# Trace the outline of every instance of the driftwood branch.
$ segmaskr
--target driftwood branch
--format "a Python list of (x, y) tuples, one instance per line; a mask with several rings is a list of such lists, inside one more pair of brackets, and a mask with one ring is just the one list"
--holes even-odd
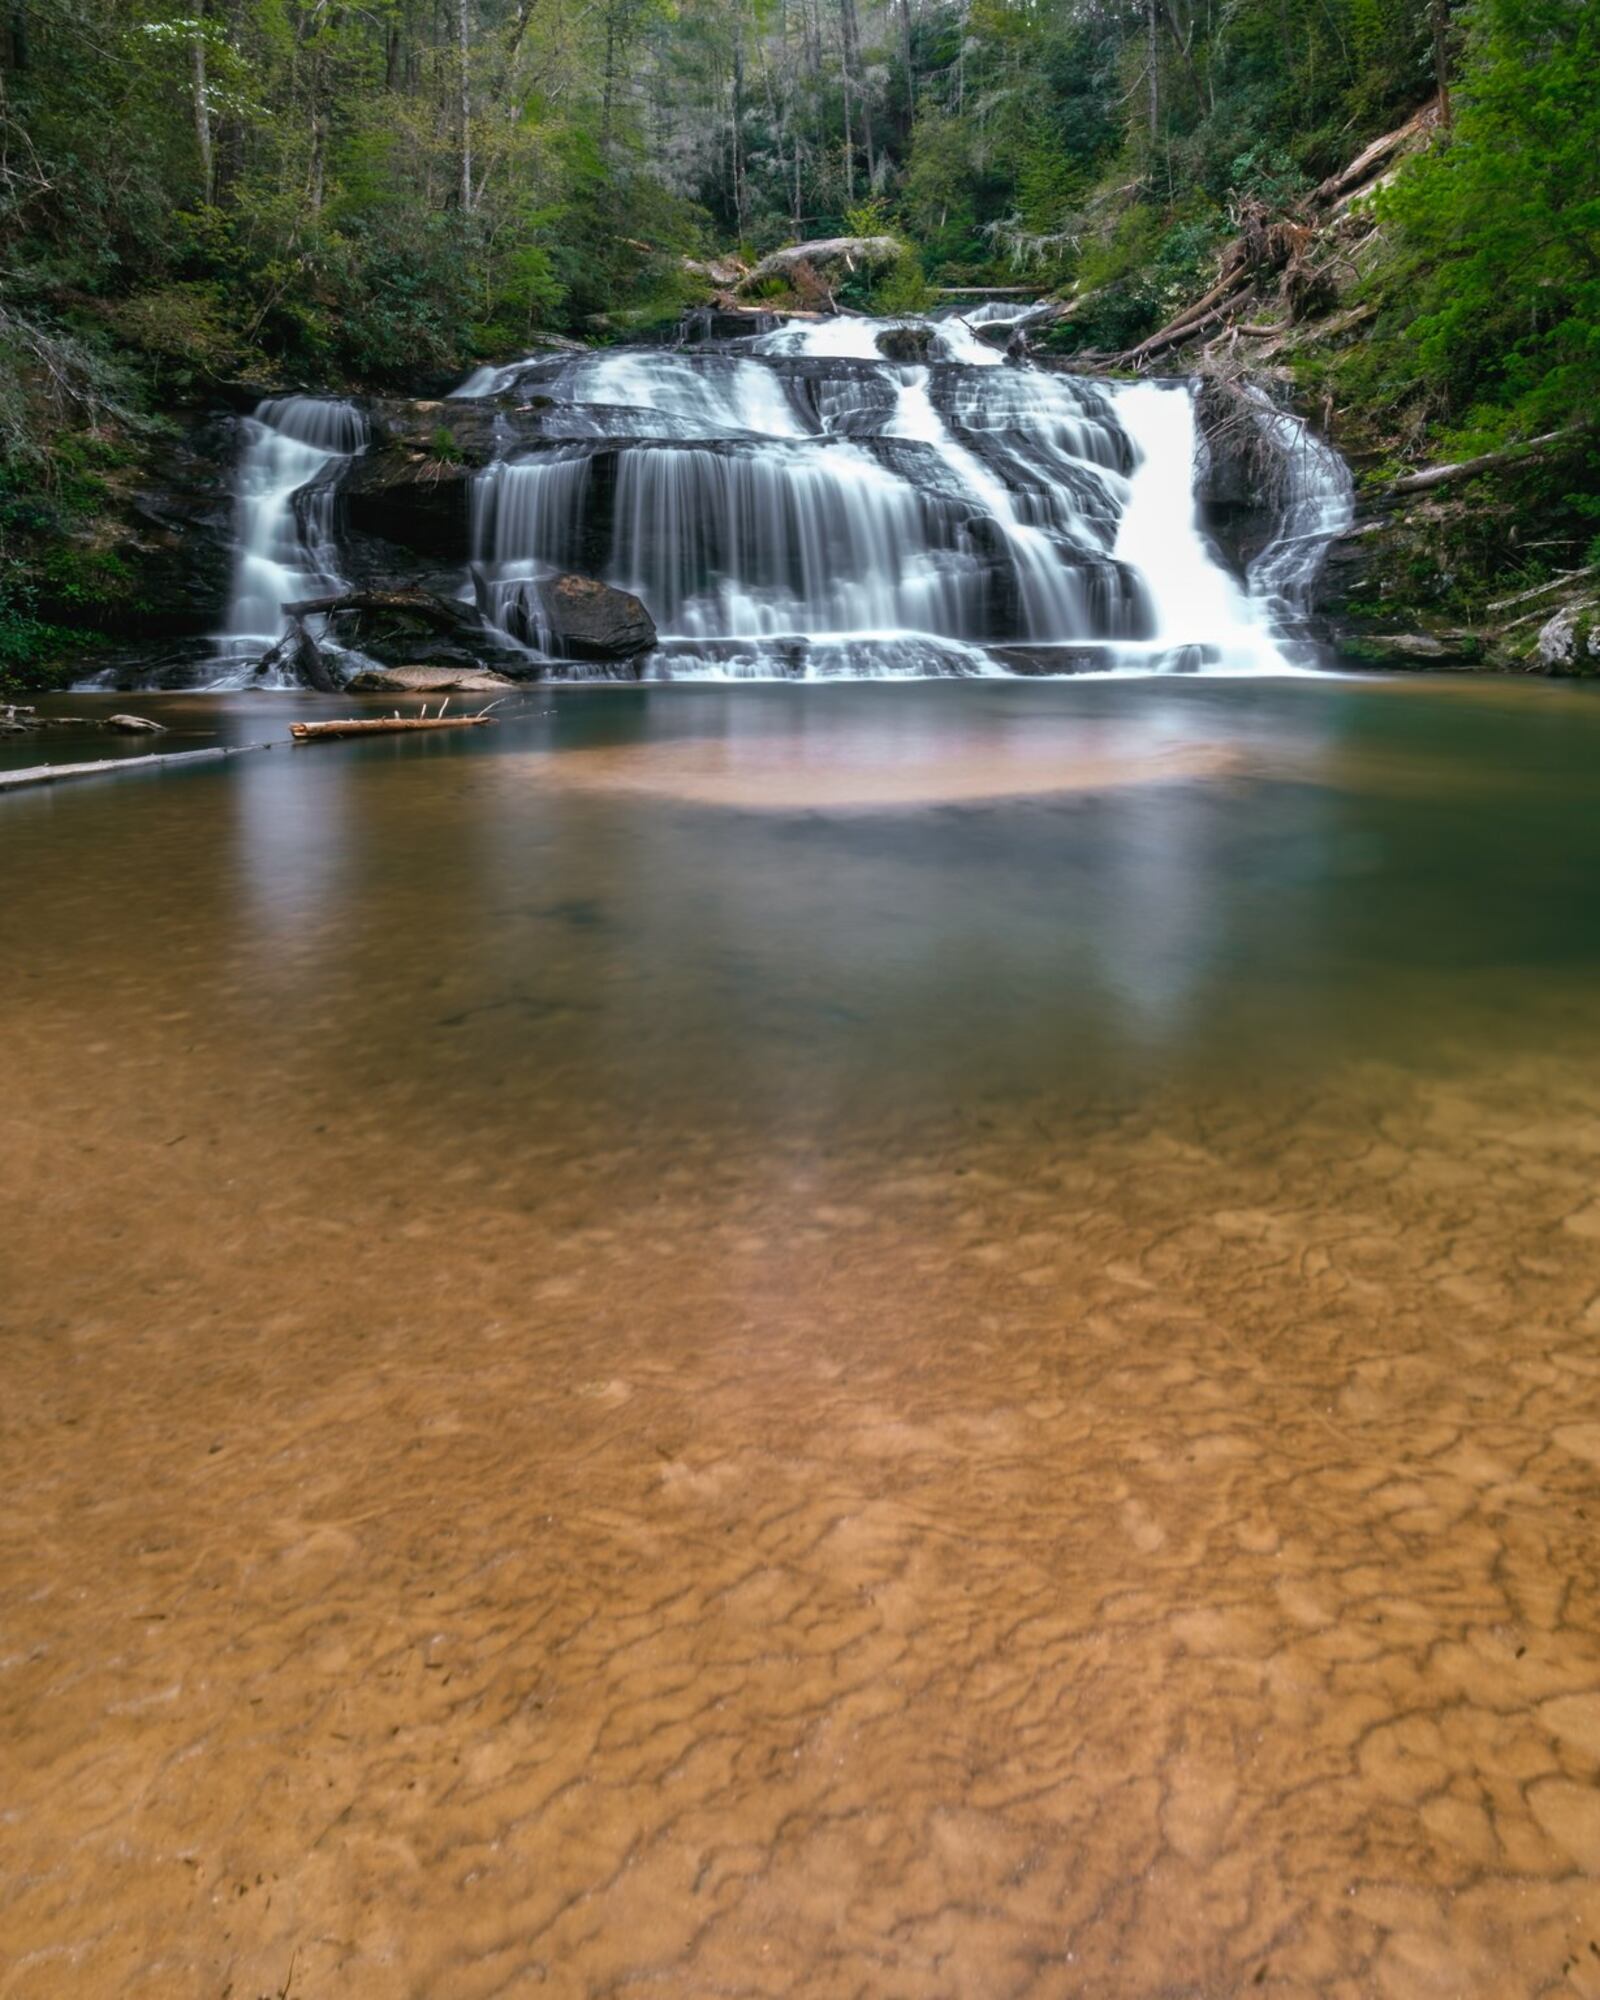
[(1396, 494), (1420, 492), (1455, 483), (1520, 462), (1558, 455), (1595, 428), (1587, 423), (1567, 427), (1460, 462), (1427, 468), (1402, 476), (1393, 482), (1390, 491)]

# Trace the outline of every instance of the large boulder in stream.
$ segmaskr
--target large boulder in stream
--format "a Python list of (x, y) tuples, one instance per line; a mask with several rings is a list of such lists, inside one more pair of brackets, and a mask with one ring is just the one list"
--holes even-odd
[(658, 634), (652, 617), (637, 596), (584, 575), (566, 574), (543, 580), (538, 585), (539, 606), (551, 632), (555, 650), (581, 660), (627, 660), (655, 648)]

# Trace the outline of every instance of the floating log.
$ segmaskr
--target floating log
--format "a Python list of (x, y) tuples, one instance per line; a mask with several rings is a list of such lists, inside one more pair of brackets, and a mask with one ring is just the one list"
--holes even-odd
[(47, 785), (96, 776), (110, 776), (221, 759), (273, 747), (270, 741), (243, 745), (209, 747), (197, 750), (105, 759), (79, 763), (36, 766), (9, 772), (0, 772), (0, 791)]
[(458, 729), (492, 725), (497, 719), (485, 711), (473, 715), (422, 717), (399, 717), (342, 720), (325, 722), (299, 722), (291, 725), (290, 736), (298, 743), (423, 730)]

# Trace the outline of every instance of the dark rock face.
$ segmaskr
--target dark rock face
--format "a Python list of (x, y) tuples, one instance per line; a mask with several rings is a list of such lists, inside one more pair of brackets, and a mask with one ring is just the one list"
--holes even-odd
[(616, 660), (631, 658), (655, 648), (658, 635), (652, 618), (638, 597), (588, 577), (568, 574), (542, 581), (538, 586), (541, 609), (551, 628), (557, 650), (581, 659)]
[(463, 459), (452, 462), (402, 448), (372, 451), (352, 463), (341, 485), (339, 510), (347, 529), (423, 556), (458, 562), (465, 558), (470, 538), (472, 464)]
[(936, 338), (934, 329), (926, 323), (908, 323), (902, 326), (893, 327), (879, 334), (877, 340), (878, 351), (889, 361), (909, 365), (916, 365), (928, 362), (935, 350)]
[(1196, 490), (1202, 523), (1221, 560), (1242, 580), (1250, 562), (1272, 538), (1278, 513), (1265, 488), (1261, 460), (1262, 433), (1240, 398), (1213, 381), (1202, 382), (1196, 401), (1196, 422), (1204, 450)]
[[(189, 424), (171, 441), (155, 446), (125, 514), (127, 532), (112, 547), (131, 580), (128, 597), (116, 606), (116, 625), (122, 636), (180, 637), (214, 630), (229, 593), (234, 563), (234, 470), (239, 448), (238, 421), (230, 416), (208, 415)], [(81, 614), (74, 606), (40, 607), (70, 624)]]

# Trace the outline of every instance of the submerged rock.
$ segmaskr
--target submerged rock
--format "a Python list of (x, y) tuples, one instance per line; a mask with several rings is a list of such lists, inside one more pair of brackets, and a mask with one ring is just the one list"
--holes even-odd
[(539, 603), (557, 651), (585, 659), (626, 659), (651, 650), (656, 646), (657, 632), (651, 615), (637, 596), (586, 576), (571, 574), (542, 580), (538, 586)]

